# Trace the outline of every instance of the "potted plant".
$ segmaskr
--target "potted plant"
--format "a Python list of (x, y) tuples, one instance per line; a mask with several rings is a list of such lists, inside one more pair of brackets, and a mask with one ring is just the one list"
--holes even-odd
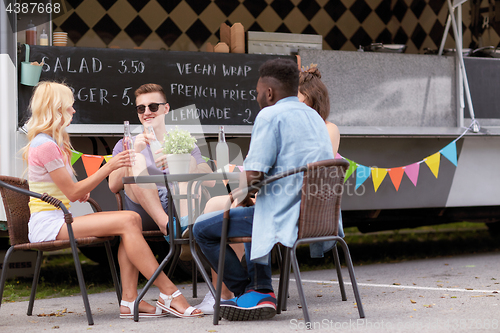
[(163, 146), (163, 151), (167, 157), (167, 161), (170, 174), (189, 173), (189, 167), (191, 159), (191, 153), (195, 146), (196, 140), (189, 132), (190, 131), (179, 129), (176, 125), (175, 129), (165, 134)]

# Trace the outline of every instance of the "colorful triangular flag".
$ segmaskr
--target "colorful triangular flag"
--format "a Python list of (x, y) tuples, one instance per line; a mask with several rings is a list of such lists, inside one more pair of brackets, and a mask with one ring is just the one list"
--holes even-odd
[(405, 172), (414, 185), (415, 187), (417, 184), (419, 174), (419, 170), (420, 162), (418, 162), (404, 167)]
[(457, 166), (457, 156), (456, 143), (457, 142), (453, 141), (441, 150), (440, 153), (456, 166)]
[(114, 156), (110, 155), (105, 155), (104, 158), (104, 159), (106, 163)]
[(439, 167), (440, 163), (440, 153), (438, 152), (424, 159), (425, 162), (428, 166), (436, 178), (438, 178)]
[(356, 172), (356, 184), (355, 189), (358, 189), (370, 175), (371, 171), (370, 167), (365, 166), (361, 165), (357, 165)]
[(71, 158), (71, 162), (70, 160), (71, 165), (72, 165), (84, 154), (73, 150), (70, 152), (72, 153)]
[(397, 192), (398, 190), (405, 170), (403, 167), (400, 167), (396, 168), (392, 168), (388, 170), (388, 172), (392, 182), (396, 189)]
[(244, 171), (244, 167), (242, 166), (237, 166), (241, 173), (242, 172)]
[(349, 167), (346, 172), (344, 180), (344, 184), (348, 178), (352, 175), (357, 168), (358, 166), (359, 165), (355, 162), (346, 158), (345, 158), (349, 163)]
[(99, 169), (102, 162), (104, 158), (103, 156), (93, 155), (82, 154), (82, 156), (81, 157), (88, 177), (92, 175)]
[(383, 168), (371, 168), (372, 178), (373, 183), (375, 192), (377, 192), (378, 189), (381, 183), (384, 179), (387, 173), (387, 169)]

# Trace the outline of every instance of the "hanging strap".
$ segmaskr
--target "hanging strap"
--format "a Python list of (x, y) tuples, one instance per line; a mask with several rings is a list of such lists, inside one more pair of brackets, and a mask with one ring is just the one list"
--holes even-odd
[(28, 44), (24, 44), (25, 46), (25, 62), (30, 62), (29, 60), (30, 52), (30, 48)]

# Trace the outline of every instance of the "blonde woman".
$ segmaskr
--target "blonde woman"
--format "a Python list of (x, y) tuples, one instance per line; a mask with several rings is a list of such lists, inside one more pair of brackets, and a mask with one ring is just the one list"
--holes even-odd
[[(41, 193), (45, 192), (62, 201), (68, 208), (71, 201), (85, 202), (89, 197), (89, 193), (114, 170), (130, 167), (133, 156), (129, 151), (125, 151), (112, 158), (106, 164), (90, 177), (75, 183), (72, 178), (74, 171), (70, 163), (71, 145), (66, 128), (71, 122), (75, 111), (73, 107), (74, 99), (72, 91), (64, 84), (52, 82), (42, 82), (37, 85), (30, 102), (31, 117), (27, 123), (29, 144), (23, 149), (23, 159), (27, 162), (30, 190)], [(137, 213), (129, 211), (117, 211), (115, 212), (100, 212), (74, 218), (73, 229), (75, 237), (102, 236), (120, 236), (121, 241), (118, 252), (122, 289), (122, 300), (120, 306), (120, 318), (133, 318), (133, 308), (137, 293), (137, 284), (139, 271), (147, 278), (151, 277), (159, 265), (142, 235), (141, 219)], [(160, 297), (155, 307), (143, 301), (139, 305), (139, 317), (159, 317), (172, 314), (178, 317), (193, 317), (202, 315), (201, 311), (190, 306), (186, 300), (164, 273), (160, 273), (154, 284), (160, 289)], [(29, 225), (29, 238), (31, 242), (69, 239), (62, 212), (36, 198), (31, 198), (29, 203), (31, 215)]]

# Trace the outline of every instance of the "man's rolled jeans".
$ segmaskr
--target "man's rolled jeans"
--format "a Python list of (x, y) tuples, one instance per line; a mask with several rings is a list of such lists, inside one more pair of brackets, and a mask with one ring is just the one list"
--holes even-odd
[[(245, 243), (245, 252), (247, 267), (246, 270), (232, 249), (228, 244), (226, 251), (225, 263), (223, 281), (231, 292), (238, 296), (249, 290), (257, 290), (264, 289), (273, 290), (271, 276), (272, 276), (270, 255), (268, 255), (269, 264), (267, 266), (250, 262), (251, 243)], [(202, 215), (196, 220), (193, 231), (197, 243), (215, 271), (217, 272), (220, 249), (220, 244), (223, 215), (223, 210)], [(241, 237), (252, 236), (252, 230), (254, 210), (254, 206), (249, 207), (238, 207), (230, 209), (230, 219), (228, 229), (228, 237)]]

